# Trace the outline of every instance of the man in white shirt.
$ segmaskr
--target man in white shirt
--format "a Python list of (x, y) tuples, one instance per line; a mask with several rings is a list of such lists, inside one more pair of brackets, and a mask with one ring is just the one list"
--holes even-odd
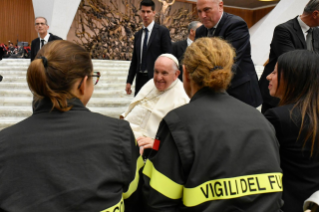
[(269, 61), (265, 68), (261, 77), (259, 81), (259, 86), (262, 94), (263, 100), (262, 109), (262, 113), (265, 113), (269, 109), (278, 105), (279, 99), (270, 96), (268, 88), (269, 83), (266, 78), (274, 69), (277, 62), (278, 57), (286, 52), (291, 51), (298, 49), (307, 49), (319, 53), (319, 28), (318, 30), (319, 22), (319, 0), (310, 0), (304, 9), (303, 14), (297, 17), (275, 27), (272, 41), (270, 45), (271, 49), (270, 50)]
[(165, 53), (172, 53), (172, 48), (171, 39), (169, 34), (169, 30), (165, 27), (159, 25), (154, 22), (155, 14), (155, 3), (151, 0), (143, 0), (140, 4), (140, 15), (143, 21), (143, 28), (136, 33), (134, 37), (134, 46), (133, 55), (127, 79), (127, 82), (125, 90), (127, 94), (132, 94), (131, 86), (136, 75), (135, 96), (141, 88), (149, 79), (153, 78), (153, 73), (154, 63), (158, 56)]
[(196, 29), (202, 25), (199, 21), (192, 21), (188, 26), (188, 36), (186, 40), (184, 40), (173, 43), (173, 54), (179, 61), (180, 65), (179, 69), (181, 72), (181, 74), (179, 76), (180, 80), (182, 80), (182, 64), (181, 64), (183, 57), (185, 51), (187, 47), (191, 45), (195, 39), (196, 33)]
[(153, 147), (155, 136), (159, 125), (163, 117), (170, 111), (189, 102), (189, 98), (185, 92), (183, 87), (183, 83), (177, 78), (180, 73), (178, 69), (179, 64), (177, 59), (171, 54), (161, 54), (155, 62), (154, 73), (154, 78), (149, 80), (142, 88), (135, 98), (133, 99), (125, 113), (122, 114), (121, 118), (123, 118), (129, 122), (139, 145), (141, 150), (141, 154), (143, 154), (144, 149), (148, 149)]
[(35, 57), (40, 49), (46, 44), (51, 41), (57, 40), (61, 40), (63, 39), (50, 33), (48, 33), (49, 26), (48, 26), (46, 18), (42, 17), (36, 17), (35, 20), (35, 29), (37, 32), (39, 37), (35, 39), (31, 42), (31, 63), (35, 58)]

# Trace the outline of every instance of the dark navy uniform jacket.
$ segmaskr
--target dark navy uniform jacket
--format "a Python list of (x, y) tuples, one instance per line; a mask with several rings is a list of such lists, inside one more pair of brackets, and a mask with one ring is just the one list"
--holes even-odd
[(163, 211), (168, 212), (182, 211), (187, 212), (213, 212), (217, 211), (226, 212), (279, 212), (282, 204), (281, 196), (282, 192), (282, 172), (280, 167), (278, 143), (276, 139), (274, 128), (256, 109), (241, 102), (225, 93), (216, 93), (207, 88), (203, 88), (193, 96), (190, 103), (172, 111), (161, 122), (150, 158), (147, 161), (143, 171), (145, 184), (143, 190), (149, 212)]
[(51, 100), (44, 99), (39, 103), (32, 116), (19, 123), (0, 132), (0, 211), (36, 212), (40, 211), (55, 212), (95, 212), (104, 211), (115, 212), (124, 211), (124, 204), (126, 208), (125, 211), (133, 211), (136, 204), (136, 192), (138, 179), (137, 170), (143, 166), (143, 161), (139, 156), (139, 150), (128, 122), (115, 119), (91, 112), (83, 105), (79, 99), (74, 99), (71, 103), (73, 107), (69, 112), (61, 112), (54, 109), (50, 112), (52, 105)]

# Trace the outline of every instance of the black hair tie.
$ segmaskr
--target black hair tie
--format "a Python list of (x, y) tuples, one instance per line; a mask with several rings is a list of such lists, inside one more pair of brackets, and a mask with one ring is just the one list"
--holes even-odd
[(48, 66), (48, 62), (46, 58), (46, 57), (43, 56), (39, 58), (43, 59), (42, 60), (44, 67), (47, 68)]
[(213, 67), (210, 71), (210, 72), (214, 71), (218, 69), (222, 69), (224, 68), (220, 66), (217, 66)]

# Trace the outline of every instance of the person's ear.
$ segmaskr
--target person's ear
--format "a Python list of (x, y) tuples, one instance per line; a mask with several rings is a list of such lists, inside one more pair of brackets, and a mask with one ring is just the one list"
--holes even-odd
[(313, 13), (313, 18), (316, 19), (318, 18), (319, 11), (315, 10)]
[(181, 72), (180, 70), (176, 70), (175, 75), (175, 79), (177, 79)]
[(183, 69), (183, 81), (185, 81), (189, 82), (190, 80), (189, 73), (188, 73), (186, 68), (185, 65), (182, 65)]
[(79, 86), (79, 91), (81, 95), (84, 95), (86, 91), (86, 88), (88, 84), (87, 85), (88, 81), (88, 76), (85, 76), (83, 79), (83, 80), (80, 87)]

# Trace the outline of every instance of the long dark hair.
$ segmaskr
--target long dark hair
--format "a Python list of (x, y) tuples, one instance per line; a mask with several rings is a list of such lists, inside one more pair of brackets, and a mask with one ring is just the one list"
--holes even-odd
[(319, 125), (318, 121), (319, 117), (319, 55), (313, 52), (306, 50), (297, 50), (289, 52), (282, 55), (278, 58), (277, 73), (278, 71), (278, 81), (277, 90), (282, 83), (283, 95), (280, 101), (279, 105), (295, 104), (291, 113), (292, 120), (297, 122), (292, 115), (294, 110), (300, 111), (301, 115), (301, 125), (298, 138), (299, 141), (302, 132), (305, 136), (304, 145), (309, 141), (311, 141), (311, 156), (313, 155), (315, 143), (319, 144), (316, 140), (319, 133)]

